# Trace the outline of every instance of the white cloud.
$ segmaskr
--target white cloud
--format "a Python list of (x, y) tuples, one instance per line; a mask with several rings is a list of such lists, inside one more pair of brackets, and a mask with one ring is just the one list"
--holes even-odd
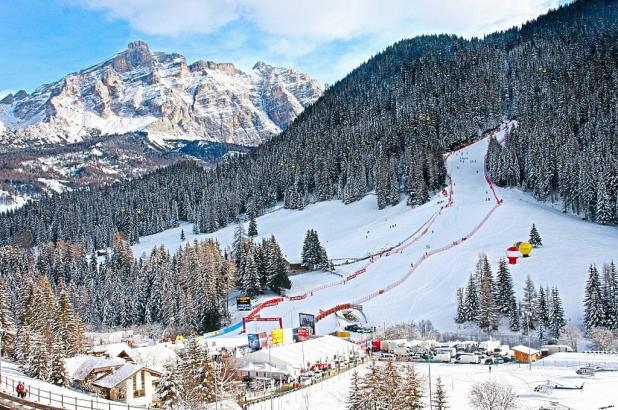
[(312, 42), (325, 42), (390, 32), (410, 33), (419, 31), (446, 32), (467, 35), (481, 34), (496, 28), (506, 28), (534, 17), (551, 7), (559, 4), (560, 0), (503, 0), (497, 4), (494, 0), (435, 0), (431, 2), (418, 0), (254, 0), (73, 0), (80, 4), (107, 12), (110, 17), (128, 21), (135, 29), (147, 34), (170, 35), (189, 33), (206, 33), (213, 32), (231, 22), (241, 19), (255, 24), (263, 33), (287, 39), (301, 39)]
[(74, 0), (79, 4), (92, 8), (106, 11), (111, 18), (125, 20), (135, 29), (145, 34), (171, 36), (183, 34), (191, 34), (210, 33), (239, 18), (237, 0)]
[(262, 49), (250, 49), (248, 44), (238, 45), (249, 53), (269, 54), (270, 59), (292, 61), (319, 51), (321, 46), (343, 42), (352, 42), (342, 47), (342, 54), (331, 70), (338, 71), (337, 77), (360, 63), (371, 54), (398, 40), (424, 33), (452, 33), (468, 37), (477, 36), (518, 25), (543, 13), (551, 7), (557, 7), (563, 0), (452, 0), (301, 0), (69, 0), (88, 7), (105, 11), (109, 17), (127, 21), (133, 29), (144, 34), (168, 36), (215, 33), (234, 21), (259, 39)]

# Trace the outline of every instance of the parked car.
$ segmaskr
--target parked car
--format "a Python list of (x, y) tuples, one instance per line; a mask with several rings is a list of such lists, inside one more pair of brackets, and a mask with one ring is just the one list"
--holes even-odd
[(345, 326), (344, 330), (352, 332), (358, 332), (358, 331), (360, 328), (361, 327), (357, 324), (353, 324), (351, 325)]

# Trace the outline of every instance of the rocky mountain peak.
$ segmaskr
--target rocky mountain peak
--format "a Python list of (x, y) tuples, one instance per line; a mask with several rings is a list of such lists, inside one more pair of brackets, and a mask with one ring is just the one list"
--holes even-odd
[(111, 61), (111, 65), (117, 72), (122, 73), (130, 71), (140, 67), (146, 67), (151, 68), (153, 65), (153, 56), (146, 42), (139, 40), (140, 41), (135, 41), (128, 44), (128, 48), (114, 57)]
[(219, 63), (201, 59), (189, 65), (181, 54), (152, 51), (145, 41), (134, 41), (124, 50), (101, 63), (69, 75), (54, 83), (43, 85), (29, 95), (24, 92), (6, 96), (0, 103), (0, 149), (25, 148), (35, 145), (63, 144), (82, 141), (92, 136), (141, 131), (147, 132), (149, 140), (158, 147), (165, 148), (174, 140), (203, 141), (255, 146), (284, 130), (304, 108), (315, 101), (323, 93), (320, 84), (306, 75), (288, 68), (278, 68), (259, 61), (250, 72), (244, 72), (231, 63)]

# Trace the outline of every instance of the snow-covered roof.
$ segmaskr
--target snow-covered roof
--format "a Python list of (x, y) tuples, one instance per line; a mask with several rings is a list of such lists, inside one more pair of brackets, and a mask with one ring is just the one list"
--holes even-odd
[(541, 352), (540, 351), (533, 348), (529, 348), (528, 346), (520, 345), (519, 345), (511, 348), (511, 350), (517, 351), (523, 353), (532, 355), (534, 354), (538, 354)]
[(103, 352), (107, 354), (111, 358), (116, 357), (124, 351), (132, 358), (132, 351), (133, 349), (129, 347), (127, 343), (114, 343), (112, 344), (107, 344), (93, 347), (93, 352)]
[(164, 344), (159, 344), (140, 348), (133, 348), (129, 354), (136, 364), (153, 369), (161, 371), (164, 370), (166, 363), (175, 360), (177, 356), (176, 352)]
[(113, 368), (121, 366), (125, 361), (121, 359), (110, 359), (95, 357), (89, 357), (76, 369), (72, 375), (73, 380), (81, 381), (85, 380), (90, 373), (95, 369), (106, 368), (110, 367)]
[(303, 342), (290, 344), (281, 346), (272, 347), (269, 354), (269, 349), (263, 349), (246, 355), (236, 359), (238, 366), (242, 368), (251, 365), (269, 363), (273, 366), (283, 369), (294, 368), (299, 369), (305, 366), (307, 362), (313, 363), (317, 362), (332, 361), (336, 355), (345, 356), (349, 356), (351, 353), (363, 350), (357, 345), (337, 337), (327, 335), (314, 339)]
[(144, 368), (138, 365), (126, 363), (111, 373), (91, 383), (99, 387), (111, 389), (128, 378), (142, 369)]

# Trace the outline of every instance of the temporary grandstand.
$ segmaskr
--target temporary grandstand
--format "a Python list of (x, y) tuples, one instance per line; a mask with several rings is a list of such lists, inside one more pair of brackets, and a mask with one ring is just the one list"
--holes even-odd
[(346, 361), (364, 354), (363, 350), (357, 345), (337, 337), (328, 335), (302, 342), (262, 349), (236, 359), (239, 369), (243, 375), (251, 377), (272, 377), (277, 378), (283, 375), (294, 377), (300, 375), (302, 369), (306, 369), (317, 363), (334, 363)]

